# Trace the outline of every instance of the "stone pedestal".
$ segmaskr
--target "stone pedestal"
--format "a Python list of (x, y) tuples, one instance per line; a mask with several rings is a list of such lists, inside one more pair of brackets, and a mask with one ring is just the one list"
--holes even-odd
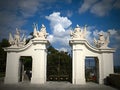
[(34, 49), (33, 60), (32, 74), (31, 83), (34, 84), (44, 84), (46, 81), (46, 63), (47, 65), (46, 61), (47, 63), (46, 59), (47, 55), (46, 44), (48, 43), (46, 39), (45, 41), (39, 40), (33, 40)]

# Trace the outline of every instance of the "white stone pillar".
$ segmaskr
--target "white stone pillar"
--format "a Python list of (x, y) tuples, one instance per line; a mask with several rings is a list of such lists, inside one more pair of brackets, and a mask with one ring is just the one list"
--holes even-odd
[(76, 59), (73, 61), (77, 61), (75, 63), (76, 69), (76, 73), (75, 71), (76, 77), (76, 81), (75, 79), (76, 82), (74, 83), (79, 84), (85, 84), (86, 83), (85, 80), (85, 58), (83, 54), (82, 49), (77, 49), (75, 50), (76, 54), (75, 57), (76, 55)]
[(99, 84), (104, 84), (106, 81), (107, 76), (110, 76), (108, 75), (114, 73), (114, 69), (112, 68), (114, 68), (113, 61), (113, 53), (105, 53), (103, 52), (99, 58)]
[(82, 49), (83, 45), (82, 47), (79, 43), (71, 43), (72, 49), (72, 83), (75, 84), (85, 84), (86, 83), (85, 78), (85, 58), (83, 48)]
[(113, 61), (113, 53), (104, 53), (102, 54), (103, 60), (103, 76), (104, 80), (108, 75), (109, 77), (109, 74), (113, 74), (114, 73), (114, 69), (112, 68), (114, 68)]
[(19, 55), (15, 52), (7, 52), (7, 57), (6, 70), (5, 80), (4, 83), (7, 84), (13, 84), (18, 83), (19, 79), (19, 74), (18, 76), (19, 68)]
[[(76, 61), (75, 60), (76, 60), (75, 54), (76, 55), (76, 52), (73, 50), (73, 48), (72, 48), (72, 82), (73, 84), (76, 84), (76, 73), (75, 73), (76, 72), (76, 66), (75, 66)], [(72, 46), (73, 47), (73, 46)]]
[(45, 41), (40, 40), (40, 42), (38, 41), (37, 43), (36, 40), (34, 46), (35, 44), (34, 48), (35, 46), (34, 51), (33, 59), (32, 68), (32, 74), (31, 83), (34, 84), (44, 84), (46, 81), (46, 58), (47, 60), (46, 56), (47, 58), (46, 49), (47, 40)]
[(103, 61), (102, 56), (99, 56), (98, 59), (99, 63), (98, 61), (99, 65), (99, 84), (103, 84), (104, 83), (103, 78)]

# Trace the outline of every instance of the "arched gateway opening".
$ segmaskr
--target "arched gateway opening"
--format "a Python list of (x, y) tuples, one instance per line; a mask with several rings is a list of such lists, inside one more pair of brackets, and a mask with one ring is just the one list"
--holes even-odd
[(59, 51), (55, 49), (51, 46), (48, 48), (47, 63), (47, 81), (66, 81), (71, 82), (72, 78), (71, 80), (72, 76), (71, 77), (72, 74), (72, 62), (71, 64), (72, 60), (71, 62), (71, 57), (68, 53), (63, 51)]
[(32, 73), (32, 57), (30, 56), (21, 56), (19, 62), (19, 70), (20, 68), (19, 73), (19, 82), (27, 82), (25, 81), (30, 82), (31, 81)]
[(85, 60), (85, 76), (86, 82), (92, 82), (99, 83), (99, 61), (97, 57), (86, 57)]
[[(99, 34), (99, 38), (98, 40), (94, 39), (94, 42), (96, 47), (91, 46), (87, 40), (85, 39), (86, 35), (86, 26), (82, 32), (78, 24), (74, 31), (71, 31), (71, 35), (70, 33), (71, 38), (69, 41), (69, 43), (71, 47), (72, 55), (72, 60), (71, 58), (67, 53), (61, 52), (56, 51), (54, 55), (53, 52), (48, 52), (47, 49), (47, 45), (49, 45), (49, 42), (46, 37), (47, 37), (46, 27), (43, 24), (39, 32), (37, 29), (37, 25), (35, 23), (34, 26), (33, 37), (26, 45), (26, 41), (25, 37), (21, 38), (19, 30), (16, 30), (16, 33), (14, 39), (10, 33), (9, 40), (9, 41), (11, 45), (12, 46), (4, 48), (5, 51), (7, 51), (7, 61), (6, 68), (5, 83), (9, 84), (14, 83), (14, 84), (20, 82), (18, 81), (23, 81), (23, 75), (22, 75), (25, 70), (27, 71), (26, 62), (25, 62), (27, 58), (31, 59), (32, 64), (30, 68), (28, 70), (32, 71), (32, 75), (30, 78), (31, 82), (29, 83), (36, 84), (43, 84), (47, 82), (45, 81), (71, 81), (73, 85), (74, 84), (86, 84), (86, 81), (92, 79), (87, 77), (91, 77), (90, 74), (91, 72), (91, 75), (94, 75), (95, 82), (98, 82), (99, 84), (103, 84), (105, 79), (109, 74), (113, 73), (113, 54), (116, 50), (114, 48), (110, 48), (108, 47), (109, 39), (109, 35), (105, 38), (103, 34)], [(90, 58), (94, 59), (94, 67), (90, 68), (87, 68), (84, 62), (88, 61), (84, 59), (88, 59), (91, 62)], [(91, 67), (91, 64), (89, 64), (89, 67)], [(48, 53), (48, 57), (47, 59), (47, 55)], [(30, 56), (30, 57), (26, 57), (26, 56)]]

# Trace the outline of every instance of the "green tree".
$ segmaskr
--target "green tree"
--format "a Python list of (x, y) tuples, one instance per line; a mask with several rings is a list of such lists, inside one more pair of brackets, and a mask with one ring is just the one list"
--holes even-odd
[(11, 46), (10, 45), (7, 39), (3, 39), (0, 43), (0, 73), (4, 73), (5, 72), (6, 64), (6, 55), (7, 53), (2, 49), (5, 47)]
[[(59, 79), (59, 81), (64, 80), (67, 81), (71, 81), (72, 67), (71, 60), (71, 56), (67, 53), (69, 52), (59, 51), (55, 49), (55, 48), (50, 45), (47, 49), (48, 50), (47, 61), (47, 80), (50, 80), (50, 78), (53, 78), (54, 81), (56, 77), (57, 78)], [(61, 80), (60, 79), (61, 77)], [(68, 80), (65, 80), (66, 79)]]

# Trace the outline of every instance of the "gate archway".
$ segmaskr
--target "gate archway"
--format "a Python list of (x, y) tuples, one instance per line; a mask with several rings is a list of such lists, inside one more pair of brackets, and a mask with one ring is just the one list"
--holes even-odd
[[(72, 68), (71, 70), (72, 66), (71, 61), (71, 56), (66, 52), (60, 51), (62, 52), (55, 50), (52, 46), (52, 49), (56, 52), (49, 51), (49, 48), (48, 50), (49, 54), (48, 52), (47, 63), (47, 81), (66, 81), (71, 82), (72, 78), (71, 80), (72, 76), (71, 78), (72, 72)], [(50, 47), (51, 49), (51, 46)]]
[(32, 57), (30, 56), (20, 56), (20, 58), (19, 63), (20, 61), (19, 66), (19, 70), (20, 68), (19, 73), (19, 82), (26, 82), (24, 81), (30, 82), (31, 81), (32, 73)]
[(16, 34), (13, 36), (17, 36), (13, 39), (13, 38), (11, 34), (10, 33), (9, 41), (11, 45), (12, 46), (4, 48), (5, 51), (7, 51), (7, 58), (6, 71), (5, 80), (4, 82), (8, 84), (12, 84), (17, 83), (20, 81), (22, 81), (22, 76), (20, 75), (22, 71), (23, 70), (21, 66), (23, 62), (21, 59), (20, 61), (21, 57), (21, 56), (28, 57), (26, 56), (31, 56), (32, 58), (32, 75), (30, 83), (35, 84), (44, 84), (46, 81), (46, 66), (47, 52), (46, 48), (47, 44), (49, 44), (48, 40), (46, 38), (46, 29), (44, 25), (43, 24), (40, 31), (37, 31), (37, 27), (35, 24), (34, 27), (33, 38), (26, 44), (25, 38), (21, 38), (20, 35), (19, 31), (17, 30), (16, 29)]
[(86, 57), (85, 60), (85, 76), (86, 82), (92, 82), (99, 83), (99, 61), (97, 57)]
[(93, 42), (94, 40), (95, 47), (91, 46), (87, 40), (86, 39), (86, 32), (87, 34), (86, 26), (82, 31), (81, 28), (79, 26), (78, 24), (77, 27), (74, 29), (75, 30), (71, 32), (71, 38), (69, 42), (70, 45), (72, 49), (72, 73), (73, 71), (72, 76), (72, 83), (75, 84), (84, 84), (86, 83), (85, 74), (85, 58), (88, 57), (98, 57), (97, 62), (98, 62), (100, 63), (96, 63), (98, 67), (96, 68), (99, 69), (97, 72), (99, 75), (99, 77), (97, 74), (97, 76), (99, 80), (96, 80), (100, 83), (98, 84), (103, 84), (105, 79), (106, 79), (107, 76), (109, 76), (109, 74), (113, 73), (113, 54), (115, 51), (115, 49), (113, 48), (109, 48), (108, 45), (110, 41), (109, 40), (109, 35), (111, 34), (107, 33), (109, 34), (105, 37), (103, 33), (99, 33), (98, 40), (97, 40), (94, 38)]

